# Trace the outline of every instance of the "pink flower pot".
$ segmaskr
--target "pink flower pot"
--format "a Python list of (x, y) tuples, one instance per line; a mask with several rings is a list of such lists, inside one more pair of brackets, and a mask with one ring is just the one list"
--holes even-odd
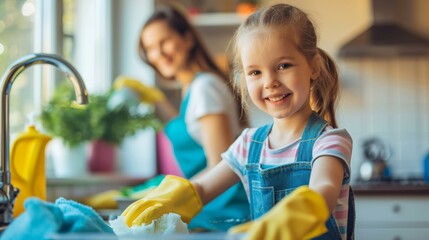
[(89, 144), (88, 151), (89, 157), (88, 161), (89, 167), (89, 172), (99, 172), (108, 173), (116, 171), (116, 146), (102, 140), (96, 140)]

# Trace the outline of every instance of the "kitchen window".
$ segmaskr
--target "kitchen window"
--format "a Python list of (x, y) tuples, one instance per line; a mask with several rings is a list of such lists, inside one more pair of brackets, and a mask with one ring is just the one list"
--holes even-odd
[[(101, 93), (110, 89), (113, 80), (118, 74), (134, 76), (150, 84), (155, 78), (155, 73), (152, 69), (141, 62), (135, 50), (135, 43), (140, 26), (153, 9), (154, 3), (150, 1), (130, 0), (124, 1), (98, 0), (0, 0), (0, 41), (2, 45), (0, 57), (0, 70), (3, 75), (9, 65), (21, 57), (33, 53), (39, 52), (56, 54), (61, 56), (71, 63), (81, 75), (90, 94)], [(44, 64), (32, 66), (19, 75), (14, 84), (11, 92), (10, 109), (10, 139), (12, 144), (19, 133), (23, 132), (28, 122), (28, 115), (40, 113), (42, 105), (50, 100), (58, 83), (66, 82), (64, 73), (53, 66)], [(154, 133), (148, 130), (131, 137), (125, 144), (123, 159), (134, 158), (145, 155), (145, 167), (141, 168), (145, 175), (151, 175), (156, 167), (147, 167), (146, 161), (151, 163), (155, 161), (155, 138)], [(140, 146), (143, 141), (145, 147)], [(140, 147), (133, 147), (134, 143)]]
[[(33, 53), (41, 52), (58, 54), (74, 65), (82, 76), (90, 93), (105, 91), (110, 87), (111, 78), (111, 23), (111, 0), (94, 0), (90, 1), (80, 0), (1, 0), (0, 5), (0, 68), (2, 76), (11, 64), (21, 57)], [(50, 65), (34, 65), (18, 76), (11, 91), (10, 110), (10, 133), (12, 142), (20, 132), (23, 132), (32, 115), (37, 115), (41, 110), (42, 104), (50, 100), (57, 84), (66, 80), (63, 72)]]
[[(0, 67), (1, 75), (3, 75), (11, 64), (20, 57), (29, 53), (33, 52), (33, 41), (35, 13), (35, 2), (31, 0), (2, 0), (0, 3)], [(33, 73), (33, 69), (29, 69), (21, 74), (14, 85), (11, 93), (10, 110), (10, 128), (11, 134), (21, 132), (26, 122), (26, 114), (34, 111), (33, 104), (34, 90), (34, 82), (32, 81)]]

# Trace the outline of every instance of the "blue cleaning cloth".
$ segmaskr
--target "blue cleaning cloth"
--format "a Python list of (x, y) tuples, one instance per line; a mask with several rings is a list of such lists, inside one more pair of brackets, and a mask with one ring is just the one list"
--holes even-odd
[(112, 229), (92, 208), (74, 201), (62, 198), (58, 198), (55, 202), (55, 204), (46, 202), (36, 198), (30, 198), (25, 201), (24, 206), (27, 210), (12, 222), (1, 236), (0, 240), (46, 239), (46, 234), (63, 233), (77, 233), (81, 232), (90, 233), (97, 233), (114, 234)]

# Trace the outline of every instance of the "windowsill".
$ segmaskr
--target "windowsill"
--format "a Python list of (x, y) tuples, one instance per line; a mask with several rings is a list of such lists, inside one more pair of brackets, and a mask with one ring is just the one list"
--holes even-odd
[(54, 201), (59, 197), (63, 197), (67, 199), (77, 200), (96, 194), (101, 193), (105, 191), (115, 190), (119, 190), (123, 188), (123, 187), (132, 186), (145, 182), (148, 178), (140, 177), (131, 177), (119, 174), (120, 173), (114, 173), (110, 174), (94, 174), (82, 176), (70, 177), (63, 178), (47, 177), (47, 197), (48, 201)]

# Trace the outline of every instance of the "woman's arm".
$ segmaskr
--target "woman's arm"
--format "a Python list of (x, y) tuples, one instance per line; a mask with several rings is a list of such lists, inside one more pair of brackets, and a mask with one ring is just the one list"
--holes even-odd
[(199, 123), (201, 124), (201, 134), (202, 138), (201, 140), (204, 151), (206, 156), (207, 162), (207, 167), (195, 176), (192, 178), (197, 178), (202, 175), (208, 170), (214, 167), (220, 162), (221, 158), (221, 154), (227, 150), (229, 146), (233, 143), (233, 139), (231, 127), (226, 114), (209, 114), (204, 116), (199, 119)]
[(324, 198), (330, 213), (333, 211), (337, 203), (338, 198), (342, 187), (342, 183), (344, 174), (344, 163), (341, 159), (331, 156), (321, 156), (314, 161), (311, 175), (310, 180), (309, 187), (314, 190), (321, 194)]
[(198, 178), (194, 179), (191, 181), (195, 188), (204, 206), (205, 205), (225, 191), (239, 181), (239, 177), (233, 171), (226, 163), (225, 161), (222, 161), (214, 167), (205, 173), (207, 174), (202, 175)]

